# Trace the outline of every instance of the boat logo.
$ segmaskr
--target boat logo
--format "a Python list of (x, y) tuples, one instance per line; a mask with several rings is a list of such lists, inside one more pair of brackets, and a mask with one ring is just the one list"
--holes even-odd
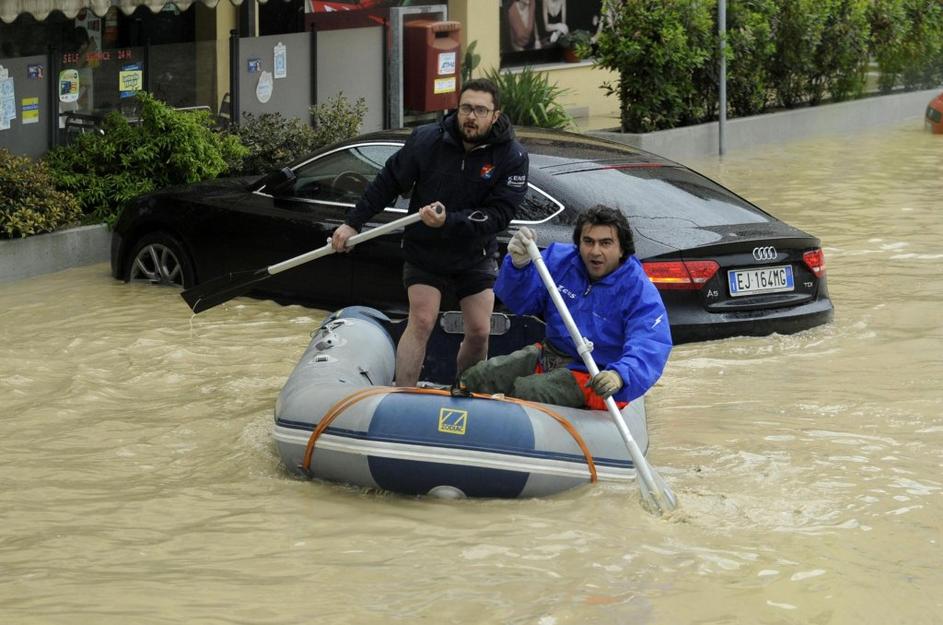
[(440, 409), (438, 421), (438, 431), (446, 433), (461, 435), (465, 435), (468, 414), (467, 411), (444, 407)]

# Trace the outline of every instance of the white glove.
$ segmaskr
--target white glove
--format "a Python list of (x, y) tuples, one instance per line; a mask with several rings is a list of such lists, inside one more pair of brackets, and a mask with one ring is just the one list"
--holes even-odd
[(516, 269), (521, 269), (527, 266), (531, 261), (527, 248), (527, 241), (535, 241), (536, 237), (535, 232), (526, 226), (522, 226), (511, 239), (508, 244), (508, 251), (511, 256), (512, 263)]

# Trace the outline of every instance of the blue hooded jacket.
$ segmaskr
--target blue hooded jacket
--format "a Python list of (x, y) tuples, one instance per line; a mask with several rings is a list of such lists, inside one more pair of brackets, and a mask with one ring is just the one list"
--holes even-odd
[[(621, 376), (624, 386), (613, 396), (616, 401), (628, 402), (642, 396), (661, 376), (672, 347), (668, 316), (660, 295), (635, 256), (630, 256), (613, 272), (595, 282), (591, 282), (577, 247), (571, 244), (552, 243), (541, 253), (546, 265), (577, 326), (585, 338), (593, 343), (592, 355), (600, 370), (613, 370)], [(587, 371), (566, 328), (532, 262), (520, 270), (514, 267), (508, 254), (504, 260), (494, 290), (505, 305), (517, 314), (533, 314), (541, 316), (546, 324), (546, 337), (554, 347), (574, 358), (569, 369)]]

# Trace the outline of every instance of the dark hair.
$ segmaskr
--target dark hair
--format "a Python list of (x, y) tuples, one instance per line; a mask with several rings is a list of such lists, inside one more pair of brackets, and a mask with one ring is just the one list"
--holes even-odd
[(492, 97), (495, 109), (500, 110), (500, 94), (496, 85), (490, 80), (482, 78), (477, 79), (473, 79), (463, 84), (460, 94), (460, 98), (465, 91), (470, 90), (485, 92), (489, 93)]
[(574, 244), (579, 248), (583, 227), (587, 225), (596, 226), (613, 226), (616, 230), (622, 253), (619, 260), (623, 263), (628, 256), (635, 253), (634, 241), (631, 228), (625, 216), (619, 211), (602, 204), (598, 204), (579, 214), (573, 234)]

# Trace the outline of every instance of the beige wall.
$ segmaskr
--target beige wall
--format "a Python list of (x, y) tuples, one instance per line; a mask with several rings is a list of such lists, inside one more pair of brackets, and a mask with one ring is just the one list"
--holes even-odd
[[(607, 96), (601, 86), (604, 82), (617, 80), (617, 74), (608, 70), (592, 68), (592, 62), (535, 65), (533, 69), (546, 72), (551, 82), (569, 91), (560, 101), (576, 118), (578, 126), (583, 129), (611, 128), (619, 125), (619, 105), (617, 96)], [(461, 22), (463, 27), (463, 47), (472, 41), (477, 41), (476, 52), (482, 59), (474, 75), (480, 76), (490, 69), (500, 67), (500, 0), (450, 0), (449, 5), (449, 19)]]
[[(601, 87), (604, 82), (616, 80), (616, 74), (607, 70), (593, 68), (589, 61), (580, 63), (539, 65), (533, 69), (547, 72), (550, 81), (569, 91), (560, 101), (576, 118), (578, 126), (583, 129), (613, 128), (619, 125), (619, 105), (616, 96), (607, 96)], [(469, 42), (477, 40), (476, 51), (482, 58), (474, 76), (482, 76), (488, 70), (500, 66), (499, 42), (500, 38), (500, 0), (448, 0), (449, 19), (459, 21), (462, 25), (463, 52)], [(197, 2), (196, 39), (201, 40), (215, 40), (217, 47), (216, 82), (217, 102), (228, 89), (229, 75), (229, 31), (237, 26), (238, 10), (231, 2), (221, 2), (212, 10)]]
[(201, 96), (205, 96), (205, 101), (215, 101), (214, 108), (219, 106), (224, 93), (229, 92), (229, 35), (231, 30), (237, 27), (238, 19), (238, 8), (230, 2), (219, 2), (215, 8), (208, 8), (202, 2), (194, 3), (194, 8), (197, 12), (195, 22), (195, 37), (197, 41), (215, 41), (216, 49), (215, 78), (213, 82), (200, 81), (199, 87)]
[[(463, 45), (462, 50), (464, 55), (465, 46), (472, 41), (477, 41), (475, 53), (481, 55), (481, 61), (474, 76), (482, 76), (489, 68), (498, 67), (500, 63), (499, 46), (499, 0), (452, 0), (448, 3), (449, 11), (449, 19), (461, 22), (462, 28)], [(487, 9), (492, 6), (492, 10)]]

